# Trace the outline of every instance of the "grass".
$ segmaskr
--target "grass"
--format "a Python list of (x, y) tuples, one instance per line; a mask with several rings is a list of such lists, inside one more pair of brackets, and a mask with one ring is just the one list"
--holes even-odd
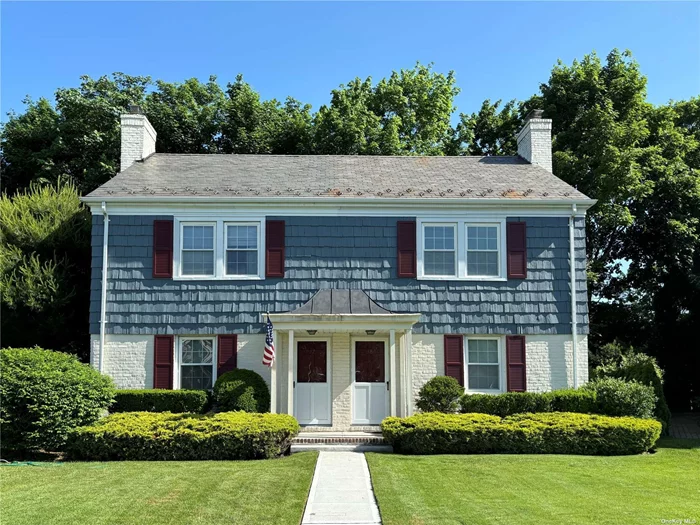
[(665, 440), (660, 441), (658, 451), (653, 454), (614, 457), (535, 455), (406, 456), (382, 454), (367, 454), (374, 488), (384, 525), (470, 524), (498, 524), (539, 525), (547, 523), (586, 524), (653, 524), (672, 519), (689, 519), (688, 523), (700, 523), (700, 440)]
[(234, 524), (299, 524), (309, 491), (317, 454), (310, 451), (279, 459), (259, 461), (133, 462), (41, 464), (37, 466), (0, 466), (0, 520), (3, 524), (26, 525), (46, 524), (59, 525), (89, 524), (94, 525), (128, 524), (132, 525), (199, 524), (203, 525)]

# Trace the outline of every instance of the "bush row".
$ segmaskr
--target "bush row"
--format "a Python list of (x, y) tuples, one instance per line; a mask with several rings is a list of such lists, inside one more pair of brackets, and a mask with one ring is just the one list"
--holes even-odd
[(201, 413), (205, 411), (208, 406), (208, 396), (206, 391), (200, 390), (186, 390), (142, 389), (140, 390), (117, 390), (115, 394), (115, 402), (109, 409), (111, 413), (124, 412), (154, 412)]
[(605, 416), (574, 413), (549, 413), (512, 415), (505, 418), (484, 414), (447, 414), (431, 412), (405, 418), (389, 417), (382, 422), (382, 433), (387, 442), (393, 446), (395, 452), (406, 454), (472, 454), (495, 453), (542, 454), (624, 455), (642, 453), (653, 447), (661, 432), (661, 424), (655, 420), (626, 417), (617, 418)]
[(132, 412), (111, 415), (90, 426), (80, 427), (71, 432), (67, 446), (69, 457), (76, 459), (105, 461), (110, 460), (236, 460), (273, 458), (288, 453), (292, 440), (299, 430), (299, 424), (292, 416), (281, 414), (250, 414), (242, 412), (227, 412), (209, 415), (176, 414), (168, 413)]
[(563, 389), (545, 393), (515, 392), (494, 395), (488, 394), (464, 394), (460, 400), (460, 412), (465, 413), (482, 413), (505, 417), (510, 415), (522, 413), (561, 412), (593, 413), (597, 412), (596, 396), (595, 392), (590, 390)]

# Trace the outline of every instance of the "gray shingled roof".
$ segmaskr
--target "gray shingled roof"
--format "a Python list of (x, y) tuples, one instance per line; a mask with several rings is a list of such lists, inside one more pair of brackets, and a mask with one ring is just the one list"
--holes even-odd
[(224, 154), (155, 154), (142, 161), (137, 162), (87, 196), (95, 198), (124, 197), (200, 197), (209, 196), (247, 198), (272, 197), (314, 197), (367, 199), (428, 198), (507, 198), (525, 200), (566, 200), (579, 201), (587, 197), (547, 171), (516, 156), (491, 157), (359, 156), (232, 155)]
[(312, 296), (310, 300), (295, 310), (288, 312), (290, 314), (342, 315), (353, 314), (391, 314), (392, 312), (378, 305), (362, 290), (330, 289), (322, 289)]

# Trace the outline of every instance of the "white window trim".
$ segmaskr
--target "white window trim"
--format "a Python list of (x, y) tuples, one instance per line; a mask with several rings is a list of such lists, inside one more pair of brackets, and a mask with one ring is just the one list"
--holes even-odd
[[(444, 216), (434, 218), (418, 218), (417, 223), (417, 280), (453, 281), (507, 281), (506, 268), (506, 217), (481, 217), (477, 218), (467, 217), (462, 217), (458, 220), (446, 221)], [(499, 267), (499, 274), (495, 276), (473, 276), (467, 275), (466, 258), (466, 229), (467, 225), (484, 225), (499, 226), (497, 231), (499, 251), (498, 263)], [(456, 225), (456, 241), (455, 250), (457, 259), (456, 276), (436, 276), (424, 274), (424, 226), (437, 226)]]
[[(464, 383), (466, 393), (473, 394), (497, 394), (506, 392), (506, 362), (504, 337), (491, 335), (470, 335), (464, 337), (463, 352), (464, 350)], [(498, 349), (499, 385), (499, 389), (470, 389), (468, 380), (469, 378), (469, 351), (468, 353), (469, 340), (496, 340), (498, 345)], [(470, 363), (473, 364), (485, 364), (483, 363)]]
[(421, 264), (421, 269), (424, 269), (423, 262), (423, 256), (426, 250), (425, 245), (424, 227), (454, 227), (453, 243), (454, 249), (450, 250), (445, 249), (431, 250), (428, 251), (445, 252), (454, 251), (454, 260), (455, 274), (451, 275), (431, 275), (427, 274), (424, 276), (434, 279), (448, 279), (452, 280), (456, 279), (459, 273), (459, 243), (458, 239), (459, 235), (458, 229), (459, 231), (458, 223), (454, 222), (426, 222), (421, 225), (421, 243), (419, 244), (421, 252), (421, 256), (419, 260)]
[(217, 335), (184, 335), (182, 336), (177, 336), (175, 341), (176, 345), (174, 360), (173, 383), (173, 388), (178, 390), (181, 389), (181, 377), (182, 355), (182, 342), (185, 340), (193, 340), (197, 339), (202, 340), (212, 340), (212, 346), (213, 350), (212, 357), (212, 389), (216, 381), (217, 377), (218, 349), (217, 347), (218, 339)]
[[(217, 259), (216, 255), (217, 251), (217, 225), (216, 221), (184, 221), (179, 223), (178, 228), (179, 243), (178, 248), (178, 263), (182, 260), (182, 254), (184, 250), (182, 240), (184, 237), (184, 226), (208, 226), (213, 227), (213, 244), (212, 249), (188, 250), (189, 251), (212, 251), (214, 256), (213, 259), (213, 274), (193, 274), (183, 275), (182, 278), (193, 279), (204, 279), (216, 277), (216, 267)], [(180, 265), (178, 264), (179, 273), (182, 271)]]
[[(240, 221), (233, 217), (224, 218), (200, 217), (191, 217), (175, 217), (174, 237), (173, 242), (173, 280), (180, 281), (223, 280), (240, 281), (261, 280), (265, 279), (265, 217), (241, 217)], [(258, 225), (258, 275), (226, 275), (225, 270), (225, 244), (226, 228), (227, 224)], [(181, 249), (183, 225), (215, 225), (214, 240), (215, 252), (214, 275), (182, 275), (181, 262)]]

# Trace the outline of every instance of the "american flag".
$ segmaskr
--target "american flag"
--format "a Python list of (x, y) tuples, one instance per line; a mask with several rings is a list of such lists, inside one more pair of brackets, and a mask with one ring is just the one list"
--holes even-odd
[(275, 357), (275, 349), (273, 337), (273, 326), (271, 322), (268, 313), (267, 320), (265, 346), (262, 364), (269, 367), (272, 367)]

